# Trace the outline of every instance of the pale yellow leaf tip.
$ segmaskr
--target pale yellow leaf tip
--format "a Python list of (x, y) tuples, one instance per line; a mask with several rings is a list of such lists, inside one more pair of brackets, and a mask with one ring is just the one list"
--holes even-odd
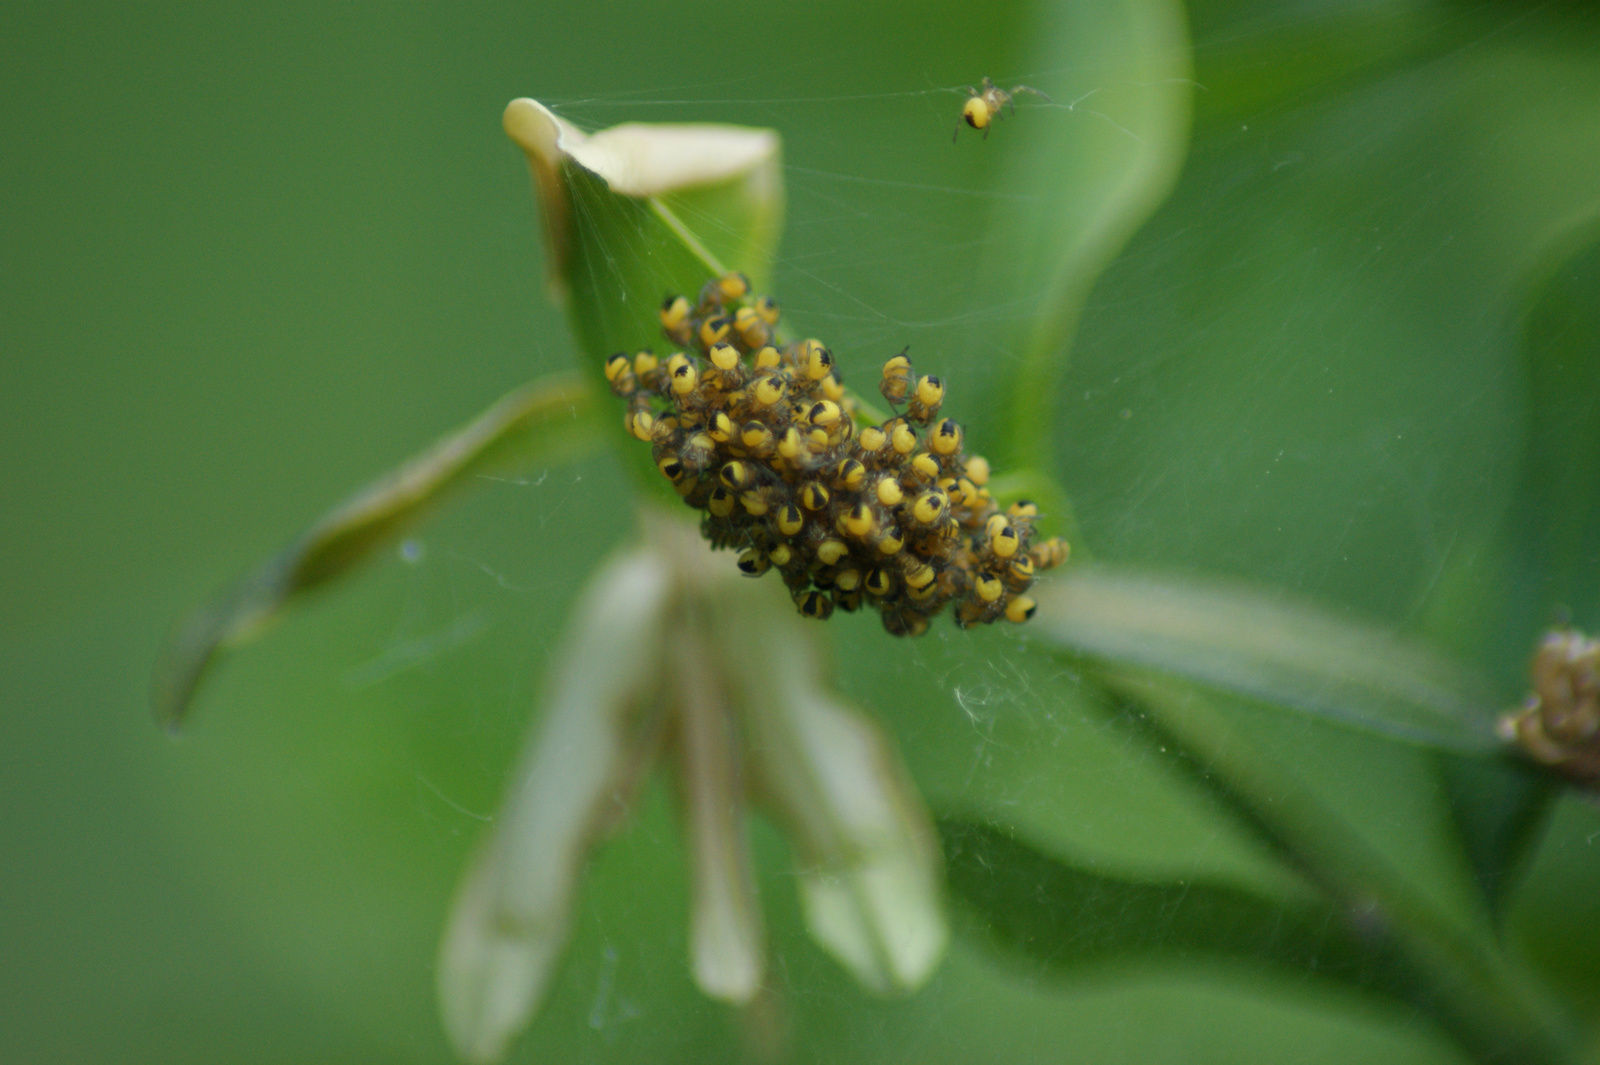
[(661, 196), (679, 190), (734, 180), (778, 158), (780, 139), (773, 130), (720, 124), (652, 124), (628, 123), (587, 135), (533, 99), (521, 98), (510, 102), (503, 117), (505, 132), (527, 153), (533, 165), (555, 169), (565, 156), (603, 178), (614, 192), (631, 197)]

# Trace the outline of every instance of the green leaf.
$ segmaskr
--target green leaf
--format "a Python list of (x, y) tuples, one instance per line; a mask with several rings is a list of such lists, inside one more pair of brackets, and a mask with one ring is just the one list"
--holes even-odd
[(1398, 954), (1415, 973), (1403, 993), (1425, 1011), (1476, 1060), (1486, 1062), (1570, 1061), (1576, 1037), (1571, 1023), (1534, 979), (1505, 955), (1484, 928), (1447, 913), (1351, 824), (1330, 811), (1289, 765), (1258, 748), (1229, 715), (1194, 688), (1140, 670), (1107, 670), (1100, 679), (1121, 701), (1118, 724), (1136, 723), (1131, 731), (1232, 809), (1244, 824), (1337, 906), (1360, 917), (1368, 939)]
[(1272, 898), (1234, 887), (1183, 880), (1155, 881), (1103, 875), (1046, 853), (992, 825), (952, 815), (938, 820), (946, 854), (949, 890), (977, 914), (984, 937), (997, 948), (1027, 957), (1058, 977), (1080, 975), (1098, 966), (1180, 960), (1188, 962), (1226, 961), (1257, 966), (1274, 966), (1406, 1000), (1416, 985), (1414, 969), (1389, 943), (1360, 935), (1359, 916), (1323, 900), (1294, 901)]
[(269, 561), (226, 588), (180, 623), (169, 638), (153, 679), (153, 703), (158, 720), (171, 730), (180, 727), (201, 680), (222, 654), (247, 643), (303, 594), (342, 576), (396, 538), (448, 494), (487, 473), (511, 466), (569, 458), (593, 445), (598, 436), (592, 391), (576, 378), (561, 377), (530, 384), (508, 394), (473, 421), (346, 500)]
[[(725, 125), (627, 124), (587, 135), (531, 99), (517, 99), (505, 110), (504, 128), (529, 158), (543, 219), (551, 290), (565, 309), (576, 338), (583, 372), (604, 390), (603, 360), (614, 352), (662, 348), (659, 309), (665, 294), (687, 294), (692, 300), (707, 280), (730, 270), (743, 271), (758, 291), (766, 287), (781, 230), (784, 199), (778, 135), (772, 131)], [(616, 437), (627, 465), (664, 498), (677, 499), (654, 468), (647, 448), (619, 433)]]
[[(1519, 356), (1525, 392), (1527, 430), (1518, 474), (1501, 541), (1510, 571), (1497, 642), (1525, 673), (1541, 631), (1566, 614), (1581, 627), (1600, 626), (1600, 422), (1600, 245), (1592, 212), (1558, 231), (1531, 274), (1523, 310)], [(1547, 822), (1546, 815), (1558, 790), (1557, 779), (1524, 766), (1451, 765), (1447, 775), (1464, 847), (1492, 911), (1499, 912), (1517, 883)]]
[(1031, 625), (1036, 637), (1091, 658), (1151, 668), (1266, 703), (1448, 751), (1481, 755), (1501, 748), (1493, 727), (1498, 705), (1484, 679), (1391, 632), (1247, 587), (1101, 566), (1081, 566), (1039, 586), (1039, 614)]
[(1529, 288), (1520, 356), (1526, 391), (1527, 436), (1510, 520), (1515, 563), (1513, 598), (1527, 605), (1516, 617), (1525, 627), (1520, 643), (1524, 655), (1531, 657), (1540, 631), (1566, 612), (1579, 628), (1600, 628), (1600, 433), (1600, 233), (1600, 227), (1592, 215), (1559, 236)]
[(1078, 72), (1092, 80), (1054, 88), (1072, 92), (1042, 106), (1063, 112), (1048, 127), (1035, 122), (1027, 140), (1034, 150), (1018, 153), (999, 184), (1010, 197), (998, 203), (981, 275), (1000, 301), (1035, 307), (1009, 342), (1021, 359), (1009, 382), (1009, 442), (1003, 457), (1007, 466), (1038, 466), (1050, 452), (1050, 431), (1069, 344), (1090, 291), (1102, 271), (1170, 192), (1180, 172), (1188, 139), (1193, 81), (1183, 5), (1172, 0), (1096, 0), (1045, 6), (1034, 38), (1043, 48), (1029, 59), (1036, 67)]
[(1450, 798), (1449, 807), (1461, 837), (1463, 850), (1489, 912), (1497, 919), (1503, 916), (1545, 830), (1559, 788), (1551, 778), (1536, 767), (1508, 755), (1505, 759), (1492, 759), (1445, 757), (1443, 771)]
[(1385, 0), (1365, 4), (1314, 3), (1290, 12), (1267, 5), (1208, 5), (1194, 12), (1193, 34), (1207, 43), (1196, 55), (1196, 80), (1205, 87), (1202, 120), (1232, 119), (1234, 124), (1251, 122), (1264, 113), (1314, 94), (1336, 89), (1400, 62), (1449, 52), (1472, 40), (1477, 27), (1439, 26), (1443, 19), (1429, 5), (1413, 0)]

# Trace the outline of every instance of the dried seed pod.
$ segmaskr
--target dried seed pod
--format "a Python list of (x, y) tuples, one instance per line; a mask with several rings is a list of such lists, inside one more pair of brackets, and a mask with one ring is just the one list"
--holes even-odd
[(1504, 740), (1518, 744), (1527, 755), (1592, 791), (1600, 787), (1600, 642), (1572, 629), (1557, 629), (1546, 634), (1529, 665), (1533, 689), (1520, 710), (1502, 715), (1497, 730)]

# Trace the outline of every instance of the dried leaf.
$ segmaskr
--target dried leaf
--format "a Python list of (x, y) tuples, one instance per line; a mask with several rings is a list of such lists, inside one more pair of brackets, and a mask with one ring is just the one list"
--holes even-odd
[(760, 802), (786, 829), (798, 852), (802, 901), (810, 933), (864, 985), (880, 992), (906, 992), (923, 984), (942, 957), (948, 932), (940, 901), (938, 845), (929, 818), (884, 733), (860, 713), (844, 706), (822, 686), (806, 623), (775, 597), (740, 597), (743, 601), (721, 615), (719, 628), (746, 700), (753, 782)]
[(169, 638), (153, 680), (153, 703), (158, 720), (171, 730), (180, 727), (203, 676), (222, 654), (249, 642), (302, 595), (347, 573), (409, 528), (447, 494), (485, 473), (511, 465), (567, 457), (593, 443), (597, 435), (591, 393), (576, 379), (562, 377), (527, 385), (505, 396), (475, 420), (359, 492), (317, 522), (277, 556), (216, 595), (177, 626)]
[(457, 1051), (470, 1062), (492, 1062), (502, 1058), (512, 1038), (527, 1024), (542, 997), (569, 934), (574, 897), (591, 849), (628, 807), (642, 772), (653, 752), (662, 708), (658, 687), (672, 579), (657, 552), (640, 549), (613, 559), (597, 574), (582, 597), (560, 649), (539, 716), (512, 777), (499, 819), (471, 864), (454, 903), (441, 947), (438, 982), (445, 1027)]
[(737, 1003), (748, 1002), (759, 990), (765, 970), (765, 935), (748, 846), (740, 732), (726, 686), (715, 665), (720, 657), (708, 642), (697, 610), (675, 624), (673, 677), (676, 681), (680, 783), (693, 881), (693, 904), (690, 927), (692, 969), (698, 985), (708, 996)]

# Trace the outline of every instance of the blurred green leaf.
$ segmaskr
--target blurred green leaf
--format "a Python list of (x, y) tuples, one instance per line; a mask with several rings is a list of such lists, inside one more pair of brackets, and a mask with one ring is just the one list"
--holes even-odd
[(1508, 753), (1503, 759), (1445, 757), (1442, 771), (1450, 797), (1450, 809), (1461, 836), (1464, 855), (1472, 869), (1484, 902), (1493, 917), (1500, 918), (1509, 904), (1548, 821), (1548, 815), (1560, 788), (1543, 770)]
[(1080, 566), (1040, 585), (1034, 631), (1052, 644), (1092, 658), (1150, 668), (1281, 707), (1449, 751), (1485, 754), (1501, 748), (1493, 730), (1497, 705), (1483, 678), (1389, 632), (1237, 584), (1212, 583), (1105, 566)]
[(1440, 9), (1426, 0), (1380, 0), (1358, 4), (1316, 0), (1291, 6), (1274, 3), (1199, 4), (1193, 15), (1195, 37), (1208, 39), (1224, 20), (1227, 27), (1197, 53), (1195, 78), (1204, 88), (1203, 119), (1250, 120), (1283, 101), (1327, 91), (1364, 75), (1368, 78), (1385, 73), (1398, 62), (1460, 46), (1471, 30), (1439, 31)]
[(1359, 917), (1369, 939), (1398, 954), (1415, 974), (1403, 988), (1406, 997), (1426, 1011), (1475, 1060), (1485, 1062), (1561, 1062), (1573, 1059), (1575, 1032), (1570, 1021), (1531, 976), (1503, 954), (1487, 930), (1446, 912), (1353, 827), (1328, 809), (1289, 766), (1268, 756), (1217, 706), (1194, 688), (1138, 670), (1106, 670), (1100, 678), (1131, 713), (1118, 719), (1150, 746), (1231, 808), (1241, 821), (1335, 905)]
[(1521, 358), (1527, 397), (1527, 434), (1510, 523), (1516, 568), (1514, 597), (1527, 601), (1525, 653), (1531, 656), (1539, 631), (1567, 612), (1578, 627), (1600, 627), (1600, 226), (1592, 215), (1562, 235), (1536, 273), (1523, 319)]
[(1256, 965), (1273, 965), (1408, 1001), (1418, 986), (1416, 973), (1404, 957), (1380, 937), (1362, 937), (1360, 916), (1323, 900), (1287, 901), (1229, 886), (1184, 880), (1156, 881), (1110, 876), (1085, 869), (1035, 848), (993, 825), (947, 815), (938, 821), (947, 857), (947, 880), (951, 891), (979, 916), (982, 933), (996, 946), (1034, 960), (1056, 975), (1069, 976), (1106, 964), (1225, 960)]
[[(626, 124), (587, 135), (531, 99), (517, 99), (505, 110), (504, 129), (528, 156), (543, 219), (551, 290), (565, 309), (578, 344), (580, 366), (597, 387), (606, 390), (603, 362), (613, 352), (660, 348), (663, 342), (658, 311), (665, 294), (684, 294), (693, 299), (709, 279), (735, 269), (744, 272), (758, 292), (767, 285), (782, 226), (784, 199), (778, 135), (773, 131), (722, 125)], [(676, 503), (676, 495), (655, 470), (648, 449), (619, 433), (624, 462), (665, 499)]]
[(1006, 466), (1039, 466), (1050, 451), (1049, 437), (1068, 346), (1083, 305), (1100, 273), (1168, 194), (1177, 179), (1185, 153), (1190, 124), (1191, 62), (1183, 5), (1173, 0), (1095, 0), (1044, 6), (1035, 36), (1042, 49), (1030, 58), (1038, 66), (1087, 74), (1098, 88), (1040, 106), (1023, 97), (1024, 106), (1057, 109), (1061, 122), (1035, 124), (1027, 131), (1032, 149), (1017, 155), (998, 185), (1014, 198), (997, 204), (981, 277), (1001, 301), (1029, 306), (1010, 342), (1021, 358), (1011, 376)]
[(250, 641), (300, 596), (347, 573), (417, 521), (447, 494), (490, 472), (530, 463), (571, 458), (589, 448), (599, 438), (592, 391), (577, 378), (560, 377), (528, 385), (505, 396), (475, 420), (359, 492), (317, 522), (278, 555), (222, 591), (179, 624), (169, 638), (153, 679), (153, 702), (158, 720), (172, 730), (181, 726), (199, 683), (221, 655)]
[[(1200, 125), (1179, 188), (1100, 280), (1074, 347), (1072, 389), (1062, 396), (1060, 467), (1080, 509), (1088, 538), (1121, 560), (1239, 574), (1333, 598), (1416, 628), (1419, 602), (1446, 585), (1459, 589), (1453, 612), (1494, 618), (1505, 606), (1475, 612), (1493, 565), (1482, 548), (1510, 501), (1522, 412), (1513, 359), (1530, 255), (1546, 248), (1550, 231), (1594, 202), (1600, 159), (1597, 24), (1580, 4), (1532, 10), (1502, 5), (1425, 4), (1419, 32), (1373, 37), (1371, 60), (1241, 114), (1217, 92), (1197, 92)], [(1267, 43), (1274, 26), (1300, 33), (1355, 15), (1352, 5), (1317, 3), (1291, 8), (1251, 1), (1195, 15), (1212, 23), (1243, 8), (1248, 18), (1205, 41), (1201, 57)], [(1480, 626), (1483, 648), (1506, 699), (1500, 632)], [(1315, 63), (1317, 56), (1294, 44), (1276, 59), (1281, 64)], [(1413, 60), (1396, 63), (1394, 45), (1410, 48)]]
[[(1525, 662), (1531, 658), (1541, 630), (1567, 616), (1580, 627), (1600, 624), (1600, 385), (1600, 229), (1592, 212), (1584, 212), (1574, 223), (1560, 229), (1531, 273), (1521, 320), (1520, 362), (1526, 399), (1526, 433), (1518, 475), (1501, 540), (1510, 571), (1503, 617), (1494, 625)], [(1552, 778), (1528, 766), (1452, 766), (1448, 775), (1464, 846), (1492, 910), (1500, 911), (1539, 837), (1558, 785)]]

